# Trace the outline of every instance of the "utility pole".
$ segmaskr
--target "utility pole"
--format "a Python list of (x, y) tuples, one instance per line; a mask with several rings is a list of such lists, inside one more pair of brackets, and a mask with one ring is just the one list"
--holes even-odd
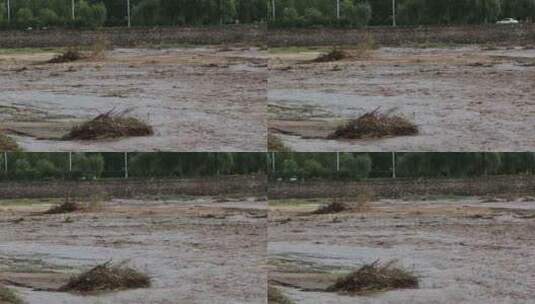
[(393, 26), (395, 27), (397, 26), (396, 19), (396, 0), (392, 0), (392, 12), (393, 22)]
[(8, 23), (10, 23), (11, 19), (11, 11), (10, 0), (7, 0), (7, 15)]
[(71, 6), (72, 20), (75, 20), (75, 0), (71, 0)]
[(274, 22), (276, 18), (276, 11), (275, 0), (272, 0), (272, 16)]
[(275, 173), (276, 169), (275, 156), (275, 152), (272, 152), (272, 173)]
[(396, 152), (392, 152), (392, 176), (395, 180), (396, 176)]
[(340, 0), (337, 0), (337, 13), (336, 13), (338, 21), (340, 18)]
[(69, 159), (69, 172), (72, 172), (72, 152), (70, 152), (68, 153)]
[(128, 24), (128, 28), (132, 27), (131, 26), (131, 13), (130, 4), (130, 0), (127, 0), (127, 12)]
[(340, 152), (336, 152), (336, 166), (337, 174), (340, 170)]
[(124, 161), (125, 173), (124, 178), (127, 179), (128, 179), (128, 152), (124, 152)]
[(8, 161), (7, 154), (8, 156), (7, 152), (4, 152), (4, 171), (7, 176), (8, 170)]

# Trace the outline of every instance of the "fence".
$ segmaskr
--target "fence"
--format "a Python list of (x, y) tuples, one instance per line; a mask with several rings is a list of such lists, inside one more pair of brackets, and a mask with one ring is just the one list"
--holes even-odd
[(125, 179), (87, 181), (50, 181), (28, 182), (13, 181), (0, 183), (0, 198), (5, 199), (32, 198), (47, 198), (71, 196), (76, 197), (90, 197), (96, 195), (103, 195), (118, 198), (124, 198), (152, 196), (197, 195), (232, 195), (265, 196), (267, 183), (265, 175), (245, 175), (241, 176), (228, 176), (179, 179), (175, 178), (163, 179), (158, 178), (152, 179)]

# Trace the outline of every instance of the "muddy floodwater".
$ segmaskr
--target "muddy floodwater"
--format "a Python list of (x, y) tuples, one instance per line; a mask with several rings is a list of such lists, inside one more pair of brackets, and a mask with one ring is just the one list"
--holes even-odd
[[(266, 295), (265, 283), (267, 274), (264, 266), (266, 249), (266, 202), (256, 198), (227, 199), (204, 197), (188, 198), (183, 197), (154, 200), (130, 200), (116, 199), (104, 202), (98, 208), (88, 211), (54, 215), (42, 214), (58, 200), (0, 200), (0, 283), (12, 288), (27, 304), (84, 304), (107, 303), (125, 304), (168, 303), (194, 304), (201, 303), (265, 303)], [(127, 265), (151, 276), (152, 287), (148, 288), (84, 296), (75, 294), (50, 291), (66, 283), (69, 277), (111, 260), (117, 262), (125, 261)]]
[[(300, 48), (271, 49), (270, 70), (268, 90), (268, 123), (272, 133), (281, 139), (287, 147), (295, 151), (485, 151), (530, 151), (535, 149), (535, 138), (532, 134), (535, 122), (535, 49), (522, 47), (500, 48), (476, 46), (423, 48), (382, 48), (364, 53), (356, 49), (347, 49), (348, 58), (333, 62), (311, 63), (318, 55), (330, 51), (325, 48), (304, 49)], [(403, 115), (419, 127), (419, 135), (376, 139), (350, 140), (326, 140), (338, 125), (376, 109), (388, 113)]]
[[(117, 49), (104, 52), (103, 56), (99, 56), (68, 63), (51, 64), (46, 62), (57, 55), (59, 51), (35, 50), (3, 50), (0, 54), (0, 128), (15, 140), (23, 150), (30, 151), (265, 151), (266, 144), (267, 52), (255, 47), (181, 47), (158, 49)], [(110, 110), (118, 112), (128, 111), (128, 115), (142, 120), (153, 126), (155, 132), (153, 136), (94, 141), (59, 141), (73, 126)]]
[[(446, 304), (465, 303), (485, 304), (490, 303), (532, 303), (535, 292), (535, 250), (535, 239), (532, 232), (535, 227), (535, 198), (493, 200), (470, 197), (408, 200), (382, 200), (369, 203), (366, 211), (321, 215), (308, 214), (327, 201), (317, 200), (270, 201), (270, 220), (268, 236), (268, 257), (270, 268), (269, 279), (271, 285), (277, 286), (284, 295), (296, 303), (328, 304), (381, 303), (397, 304), (428, 303)], [(419, 277), (419, 289), (401, 289), (358, 296), (352, 296), (324, 291), (340, 276), (377, 260), (387, 262), (393, 260)]]

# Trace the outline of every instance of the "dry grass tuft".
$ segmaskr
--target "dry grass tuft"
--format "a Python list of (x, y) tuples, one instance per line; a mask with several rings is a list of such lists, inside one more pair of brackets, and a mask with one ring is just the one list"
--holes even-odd
[(4, 152), (8, 152), (20, 150), (17, 144), (14, 140), (7, 136), (1, 133), (0, 134), (0, 151)]
[(268, 304), (292, 304), (294, 303), (277, 289), (276, 287), (269, 285), (268, 288)]
[(365, 59), (371, 57), (374, 51), (378, 49), (379, 48), (373, 37), (369, 35), (366, 35), (363, 40), (356, 46), (354, 56), (355, 57), (359, 59)]
[(17, 294), (10, 289), (0, 284), (0, 303), (5, 304), (22, 304), (23, 302), (17, 295)]
[(371, 192), (367, 191), (362, 191), (357, 195), (355, 203), (352, 206), (352, 211), (355, 212), (366, 212), (371, 210), (372, 209), (371, 204), (370, 204), (372, 200), (373, 202), (374, 196)]
[(292, 150), (287, 147), (284, 144), (280, 138), (272, 134), (269, 134), (268, 137), (268, 151), (273, 152), (289, 152)]
[(112, 49), (112, 45), (110, 40), (103, 34), (99, 34), (96, 38), (91, 47), (91, 53), (90, 57), (93, 59), (102, 59), (106, 56), (105, 55), (106, 50)]
[(116, 113), (112, 110), (110, 111), (99, 115), (93, 119), (73, 128), (63, 139), (68, 140), (88, 140), (123, 137), (134, 136), (146, 136), (155, 134), (152, 128), (144, 122), (136, 118), (124, 116), (128, 112)]
[(148, 288), (151, 284), (150, 279), (147, 275), (129, 267), (123, 266), (124, 262), (117, 265), (113, 265), (109, 262), (98, 265), (90, 270), (70, 279), (68, 283), (58, 289), (57, 291), (87, 293), (95, 293), (109, 291), (114, 291), (138, 288)]
[(336, 129), (329, 137), (331, 139), (337, 139), (341, 138), (350, 139), (377, 138), (389, 136), (405, 136), (418, 134), (418, 127), (403, 116), (380, 113), (377, 108), (376, 110), (366, 113), (356, 119), (352, 120)]
[(74, 48), (69, 48), (68, 50), (61, 54), (56, 56), (47, 62), (50, 63), (64, 63), (71, 62), (83, 59), (84, 57), (78, 49)]
[(363, 266), (359, 269), (346, 276), (339, 278), (336, 283), (329, 287), (327, 291), (338, 292), (342, 292), (352, 294), (365, 294), (386, 291), (395, 289), (418, 288), (419, 284), (418, 278), (411, 272), (400, 267), (395, 266), (395, 260), (382, 265), (377, 260), (373, 263), (369, 264)]

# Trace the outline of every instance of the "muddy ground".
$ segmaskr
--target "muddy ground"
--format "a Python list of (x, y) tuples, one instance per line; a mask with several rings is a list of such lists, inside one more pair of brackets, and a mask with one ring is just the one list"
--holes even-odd
[[(280, 291), (295, 303), (349, 304), (360, 303), (391, 303), (396, 304), (423, 303), (476, 303), (532, 303), (535, 290), (535, 251), (535, 239), (532, 232), (535, 227), (535, 198), (491, 200), (473, 197), (445, 197), (441, 198), (371, 201), (364, 211), (322, 215), (311, 215), (307, 214), (329, 200), (271, 200), (268, 239), (269, 279), (271, 285), (279, 287)], [(413, 272), (419, 277), (420, 285), (418, 289), (395, 290), (359, 296), (352, 296), (323, 291), (340, 276), (376, 260), (387, 262), (393, 260)]]
[[(266, 137), (267, 53), (259, 48), (238, 46), (215, 47), (188, 47), (117, 49), (104, 52), (99, 56), (70, 63), (54, 64), (45, 63), (61, 51), (44, 49), (0, 50), (0, 129), (16, 140), (23, 150), (32, 151), (266, 151)], [(154, 127), (155, 136), (84, 142), (59, 140), (72, 126), (113, 109), (117, 111), (131, 110), (129, 114), (145, 121)]]
[[(266, 202), (262, 199), (252, 198), (226, 199), (206, 197), (178, 197), (172, 198), (131, 200), (115, 199), (91, 204), (92, 210), (68, 214), (46, 215), (41, 214), (59, 200), (55, 199), (24, 200), (0, 200), (0, 283), (15, 290), (26, 303), (45, 304), (144, 303), (265, 303), (266, 295), (265, 285), (267, 273), (265, 269), (266, 237)], [(127, 265), (146, 273), (152, 278), (152, 288), (131, 290), (87, 296), (50, 291), (62, 285), (72, 276), (109, 260), (117, 262), (127, 261)]]
[[(362, 48), (347, 48), (350, 57), (337, 62), (315, 63), (308, 62), (330, 49), (323, 48), (274, 48), (270, 50), (270, 69), (268, 89), (268, 123), (272, 133), (281, 138), (286, 146), (295, 151), (487, 151), (529, 151), (535, 149), (535, 137), (530, 133), (535, 125), (535, 48), (525, 47), (500, 48), (485, 46), (436, 46), (426, 47), (379, 48), (363, 55)], [(327, 136), (340, 124), (378, 108), (382, 111), (403, 115), (418, 125), (420, 133), (416, 136), (355, 140), (326, 140)]]

